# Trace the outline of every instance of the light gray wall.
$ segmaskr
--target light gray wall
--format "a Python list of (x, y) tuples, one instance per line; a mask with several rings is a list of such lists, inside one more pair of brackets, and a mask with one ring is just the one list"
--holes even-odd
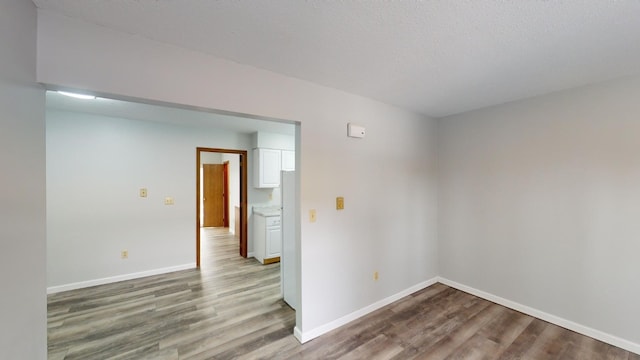
[(442, 119), (438, 123), (439, 161), (439, 255), (441, 276), (460, 283), (633, 342), (640, 343), (637, 321), (640, 317), (640, 289), (637, 285), (640, 272), (640, 125), (640, 80), (631, 79), (546, 96)]
[(12, 0), (0, 2), (0, 130), (0, 250), (0, 285), (2, 289), (0, 312), (0, 355), (3, 359), (46, 359), (46, 352), (45, 233), (45, 154), (44, 91), (35, 83), (36, 73), (36, 9), (31, 1)]
[[(300, 146), (297, 150), (300, 161), (301, 238), (297, 248), (300, 252), (301, 298), (297, 315), (297, 330), (302, 338), (313, 337), (342, 318), (437, 276), (435, 122), (422, 116), (365, 98), (195, 52), (112, 31), (41, 11), (38, 22), (39, 48), (38, 77), (44, 83), (133, 97), (289, 120), (300, 121)], [(346, 137), (346, 126), (349, 121), (367, 126), (367, 138), (358, 140)], [(336, 196), (345, 196), (345, 211), (335, 211)], [(310, 209), (317, 210), (317, 222), (310, 223), (307, 216)], [(380, 281), (373, 281), (374, 270), (380, 271)]]
[(221, 153), (209, 152), (202, 152), (201, 155), (201, 164), (222, 164), (222, 155)]
[(295, 137), (292, 135), (279, 134), (275, 133), (259, 132), (253, 133), (253, 148), (267, 148), (285, 150), (295, 150)]
[[(51, 110), (47, 112), (47, 258), (48, 286), (52, 287), (180, 266), (195, 265), (196, 147), (205, 147), (250, 150), (252, 136), (222, 130), (206, 129)], [(166, 196), (174, 197), (175, 205), (165, 206), (163, 201)], [(148, 191), (148, 198), (139, 197), (139, 189), (145, 187)], [(127, 249), (130, 256), (125, 260), (121, 259), (120, 252)]]

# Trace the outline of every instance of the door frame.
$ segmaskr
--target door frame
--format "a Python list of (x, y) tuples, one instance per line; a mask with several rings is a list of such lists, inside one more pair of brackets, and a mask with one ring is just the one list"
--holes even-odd
[(199, 269), (201, 265), (200, 240), (200, 231), (201, 227), (200, 218), (200, 199), (201, 195), (200, 190), (200, 182), (201, 173), (200, 168), (201, 156), (201, 152), (208, 152), (234, 154), (239, 154), (240, 176), (240, 229), (239, 240), (240, 256), (247, 258), (247, 237), (248, 233), (247, 212), (247, 174), (248, 170), (247, 163), (247, 155), (248, 151), (244, 150), (223, 149), (215, 148), (197, 147), (196, 150), (196, 265)]

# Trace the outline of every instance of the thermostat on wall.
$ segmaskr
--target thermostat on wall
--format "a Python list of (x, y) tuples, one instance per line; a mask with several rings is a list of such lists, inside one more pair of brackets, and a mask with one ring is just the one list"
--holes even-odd
[(364, 138), (365, 136), (365, 128), (361, 126), (350, 123), (348, 123), (348, 135), (349, 137), (360, 138)]

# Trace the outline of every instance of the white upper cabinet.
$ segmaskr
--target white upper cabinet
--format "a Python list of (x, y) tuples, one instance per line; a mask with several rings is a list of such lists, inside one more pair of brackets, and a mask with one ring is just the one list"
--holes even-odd
[(281, 166), (281, 150), (260, 148), (253, 149), (254, 161), (254, 187), (259, 188), (272, 188), (279, 187)]
[(284, 171), (294, 171), (295, 169), (295, 151), (286, 150), (282, 150), (282, 164), (281, 169)]

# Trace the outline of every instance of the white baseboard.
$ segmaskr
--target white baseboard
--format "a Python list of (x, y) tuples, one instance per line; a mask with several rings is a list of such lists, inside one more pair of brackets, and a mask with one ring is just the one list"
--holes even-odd
[(127, 280), (135, 279), (155, 275), (196, 268), (196, 263), (190, 263), (188, 264), (180, 265), (134, 273), (127, 274), (104, 278), (96, 279), (73, 283), (50, 287), (47, 288), (47, 294), (51, 294), (59, 292), (78, 289), (93, 286), (107, 284)]
[(294, 328), (294, 336), (301, 344), (302, 342), (302, 334), (300, 330), (296, 325)]
[(574, 322), (530, 307), (462, 284), (440, 277), (436, 281), (443, 284), (504, 306), (548, 322), (573, 331), (593, 338), (615, 346), (640, 355), (640, 345), (624, 339), (603, 332)]
[(250, 252), (248, 253), (247, 254), (247, 258), (250, 258), (255, 257), (254, 254), (254, 252)]
[(421, 290), (438, 282), (438, 278), (434, 278), (421, 283), (420, 283), (402, 291), (342, 317), (329, 323), (308, 331), (303, 332), (296, 327), (294, 330), (294, 335), (302, 344), (346, 324), (383, 307), (415, 292)]

